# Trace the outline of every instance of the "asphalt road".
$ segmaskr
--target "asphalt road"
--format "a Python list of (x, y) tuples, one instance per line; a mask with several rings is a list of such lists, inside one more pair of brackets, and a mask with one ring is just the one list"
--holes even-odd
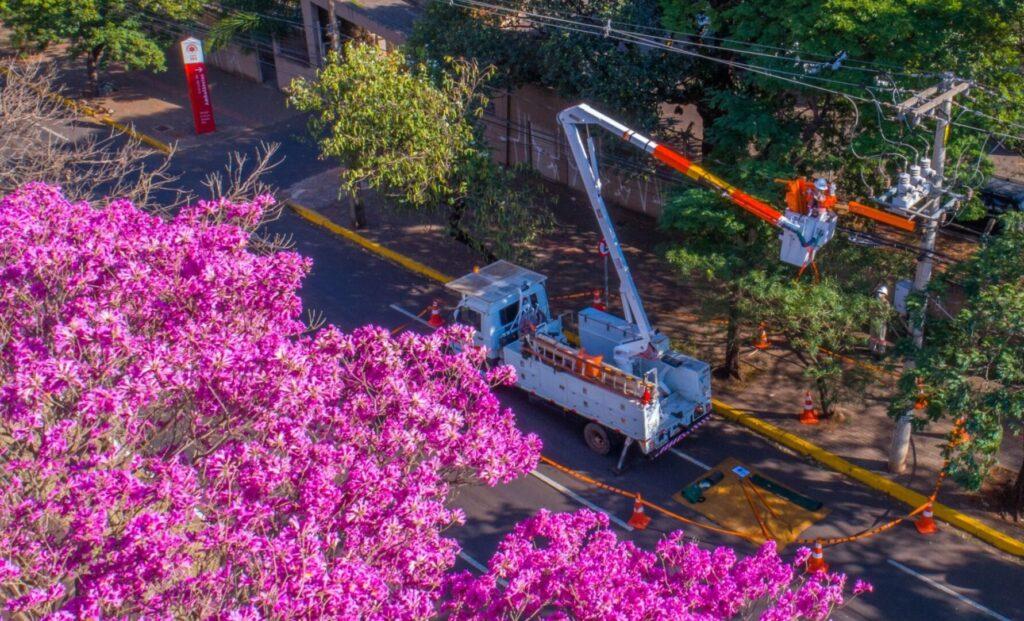
[[(521, 428), (538, 434), (544, 442), (544, 453), (557, 461), (619, 487), (641, 492), (646, 499), (700, 521), (700, 516), (669, 497), (704, 472), (701, 464), (713, 466), (730, 456), (826, 504), (831, 514), (804, 536), (835, 536), (859, 531), (905, 512), (906, 507), (889, 502), (876, 492), (779, 449), (746, 430), (716, 418), (678, 446), (679, 451), (654, 461), (635, 460), (623, 475), (613, 475), (614, 456), (594, 456), (582, 442), (580, 424), (545, 405), (529, 402), (522, 393), (509, 389), (501, 393), (502, 400), (515, 411)], [(838, 619), (1024, 619), (1024, 564), (941, 524), (942, 532), (929, 538), (919, 535), (909, 523), (870, 539), (825, 549), (831, 568), (874, 583), (875, 593), (855, 600), (834, 615)], [(301, 293), (307, 308), (322, 312), (328, 321), (346, 330), (371, 323), (393, 328), (402, 325), (425, 330), (394, 307), (416, 313), (437, 296), (446, 297), (441, 287), (364, 251), (288, 212), (270, 229), (293, 236), (297, 251), (315, 261)], [(454, 501), (467, 512), (467, 524), (449, 532), (464, 545), (464, 569), (487, 560), (502, 537), (517, 522), (541, 508), (568, 512), (589, 505), (624, 521), (630, 514), (630, 501), (587, 486), (546, 466), (540, 466), (536, 474), (496, 488), (474, 487), (460, 489)], [(204, 172), (222, 167), (230, 150), (249, 151), (262, 140), (281, 141), (284, 163), (269, 175), (269, 181), (282, 188), (325, 169), (328, 164), (316, 160), (314, 150), (302, 141), (303, 121), (295, 119), (272, 130), (179, 152), (174, 164), (186, 185), (199, 190)], [(620, 535), (650, 548), (664, 533), (682, 526), (656, 514), (648, 531), (629, 531), (614, 525)], [(755, 549), (746, 542), (690, 527), (686, 534), (710, 545), (730, 545), (745, 554)], [(50, 128), (73, 137), (88, 128)]]
[[(700, 464), (713, 466), (730, 456), (826, 504), (831, 514), (804, 535), (830, 537), (858, 531), (903, 513), (907, 508), (884, 499), (876, 492), (783, 451), (750, 432), (716, 418), (678, 446), (679, 451), (656, 460), (635, 459), (623, 475), (613, 475), (614, 456), (596, 456), (583, 445), (580, 423), (544, 404), (532, 403), (519, 391), (504, 390), (500, 398), (515, 411), (521, 429), (539, 434), (544, 443), (544, 453), (553, 459), (613, 485), (642, 493), (644, 498), (698, 520), (699, 515), (669, 498), (704, 472)], [(875, 593), (855, 600), (836, 614), (837, 619), (1024, 619), (1024, 564), (941, 524), (942, 532), (929, 538), (919, 535), (911, 524), (903, 524), (888, 532), (869, 539), (825, 549), (826, 559), (834, 569), (874, 583)], [(391, 328), (408, 324), (411, 329), (426, 330), (394, 307), (416, 313), (438, 295), (453, 303), (440, 286), (399, 268), (287, 213), (273, 228), (293, 235), (299, 252), (314, 259), (314, 267), (301, 292), (307, 307), (323, 311), (327, 320), (345, 329), (372, 323)], [(630, 500), (591, 488), (547, 466), (539, 466), (537, 474), (497, 488), (474, 487), (461, 490), (454, 501), (467, 512), (467, 524), (450, 532), (464, 545), (467, 569), (473, 561), (485, 563), (502, 537), (514, 524), (542, 507), (569, 512), (587, 503), (625, 521), (630, 514)], [(630, 532), (616, 525), (620, 535), (651, 547), (661, 535), (682, 525), (656, 514), (649, 530)], [(755, 548), (744, 541), (689, 527), (686, 534), (709, 544), (727, 544), (747, 553)]]

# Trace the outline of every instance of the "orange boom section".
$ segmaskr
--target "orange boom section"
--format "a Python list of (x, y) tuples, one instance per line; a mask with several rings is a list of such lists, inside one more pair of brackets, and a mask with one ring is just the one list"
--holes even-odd
[(752, 214), (773, 225), (778, 225), (781, 214), (776, 210), (766, 203), (742, 191), (698, 165), (684, 156), (658, 143), (651, 154), (659, 161), (696, 181), (720, 190), (728, 196), (732, 202)]

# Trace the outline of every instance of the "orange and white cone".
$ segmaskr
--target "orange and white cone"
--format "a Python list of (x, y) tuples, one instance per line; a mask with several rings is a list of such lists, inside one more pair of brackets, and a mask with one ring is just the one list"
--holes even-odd
[(936, 523), (933, 518), (932, 503), (929, 501), (925, 507), (921, 515), (915, 522), (915, 526), (920, 534), (928, 535), (936, 533), (939, 530)]
[(440, 313), (440, 309), (438, 301), (435, 300), (432, 304), (430, 310), (430, 316), (427, 323), (431, 327), (436, 329), (442, 327), (445, 323)]
[(812, 548), (812, 552), (806, 563), (806, 573), (812, 573), (827, 572), (829, 568), (823, 557), (823, 548), (821, 542), (816, 542)]
[(814, 406), (810, 391), (806, 391), (802, 414), (799, 419), (800, 423), (808, 425), (815, 425), (820, 422)]
[(640, 495), (638, 494), (635, 498), (633, 510), (631, 517), (627, 520), (627, 524), (637, 530), (642, 530), (646, 529), (652, 519), (645, 514), (644, 506)]
[(593, 292), (593, 296), (592, 307), (600, 311), (605, 311), (607, 310), (606, 306), (603, 301), (601, 291), (595, 289)]
[(765, 350), (770, 348), (771, 344), (769, 340), (766, 332), (765, 325), (762, 323), (759, 328), (759, 336), (757, 341), (755, 342), (754, 347), (759, 350)]

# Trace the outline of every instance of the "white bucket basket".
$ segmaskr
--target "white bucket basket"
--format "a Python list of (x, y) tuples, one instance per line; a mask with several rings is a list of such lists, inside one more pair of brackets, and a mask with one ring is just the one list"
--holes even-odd
[(837, 224), (837, 217), (835, 213), (824, 209), (818, 217), (814, 217), (787, 210), (785, 214), (786, 219), (799, 225), (803, 239), (807, 240), (810, 245), (805, 246), (795, 232), (788, 229), (782, 229), (780, 235), (781, 244), (780, 253), (780, 261), (799, 267), (803, 267), (813, 261), (817, 251), (833, 238)]

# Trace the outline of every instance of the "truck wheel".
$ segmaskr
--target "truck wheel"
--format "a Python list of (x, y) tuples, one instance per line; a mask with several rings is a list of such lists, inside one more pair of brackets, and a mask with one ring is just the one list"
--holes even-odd
[(600, 455), (605, 455), (609, 453), (611, 448), (611, 442), (607, 430), (602, 426), (596, 423), (590, 422), (584, 428), (583, 433), (585, 442), (591, 450)]

